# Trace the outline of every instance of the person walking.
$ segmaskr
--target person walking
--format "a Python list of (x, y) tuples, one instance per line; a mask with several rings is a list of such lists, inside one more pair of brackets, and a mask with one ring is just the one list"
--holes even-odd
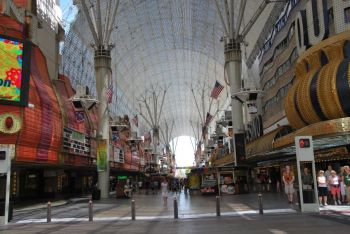
[(322, 170), (320, 170), (318, 174), (317, 180), (318, 184), (318, 191), (319, 199), (319, 203), (322, 207), (322, 205), (327, 206), (327, 198), (328, 190), (327, 185), (328, 187), (326, 176), (325, 178), (324, 171)]
[(163, 206), (167, 207), (165, 206), (167, 206), (168, 190), (168, 183), (166, 179), (167, 178), (164, 178), (161, 184), (161, 190), (163, 201)]
[(143, 184), (141, 180), (139, 180), (138, 185), (139, 194), (141, 194), (142, 186)]
[(290, 167), (290, 166), (287, 165), (284, 172), (282, 177), (285, 188), (285, 194), (286, 192), (288, 199), (288, 201), (291, 205), (293, 202), (294, 188), (293, 186), (295, 178), (294, 174)]
[(339, 205), (341, 204), (340, 199), (340, 179), (339, 177), (333, 169), (331, 172), (331, 174), (328, 179), (328, 182), (331, 189), (331, 193), (333, 198), (334, 204), (335, 205)]

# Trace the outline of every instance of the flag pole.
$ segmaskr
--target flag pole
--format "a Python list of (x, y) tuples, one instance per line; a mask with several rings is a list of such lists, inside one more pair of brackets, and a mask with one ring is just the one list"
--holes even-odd
[(209, 108), (209, 111), (208, 111), (210, 114), (212, 104), (213, 102), (213, 97), (211, 97)]

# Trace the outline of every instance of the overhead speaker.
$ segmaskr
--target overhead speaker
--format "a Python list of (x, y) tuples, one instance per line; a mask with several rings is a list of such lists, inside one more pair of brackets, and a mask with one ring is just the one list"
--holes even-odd
[(250, 93), (248, 99), (248, 100), (253, 101), (257, 100), (258, 93)]
[(82, 102), (79, 100), (74, 100), (72, 101), (74, 108), (78, 109), (82, 109), (83, 107)]

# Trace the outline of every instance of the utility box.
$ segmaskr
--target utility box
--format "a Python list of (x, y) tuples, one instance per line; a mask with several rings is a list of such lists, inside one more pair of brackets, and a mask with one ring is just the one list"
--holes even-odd
[[(300, 204), (301, 212), (319, 212), (318, 196), (316, 176), (315, 166), (314, 151), (312, 136), (299, 136), (295, 138), (295, 144), (297, 163), (298, 177)], [(303, 171), (307, 171), (306, 173)]]

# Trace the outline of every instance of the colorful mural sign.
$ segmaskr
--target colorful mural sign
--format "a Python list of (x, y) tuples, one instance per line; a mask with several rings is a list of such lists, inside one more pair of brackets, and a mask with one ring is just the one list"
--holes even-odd
[(5, 39), (6, 38), (0, 38), (0, 59), (1, 63), (0, 70), (0, 99), (8, 100), (13, 101), (19, 102), (20, 100), (21, 89), (22, 67), (23, 43), (18, 42)]
[[(29, 79), (26, 79), (29, 74), (27, 70), (22, 68), (29, 68), (29, 60), (24, 59), (24, 43), (19, 40), (0, 35), (0, 102), (6, 104), (18, 104), (25, 105), (27, 100), (27, 92), (23, 93), (27, 88)], [(24, 79), (26, 82), (24, 83)]]
[(102, 140), (104, 139), (97, 141), (97, 170), (100, 171), (105, 171), (107, 168), (107, 140)]

